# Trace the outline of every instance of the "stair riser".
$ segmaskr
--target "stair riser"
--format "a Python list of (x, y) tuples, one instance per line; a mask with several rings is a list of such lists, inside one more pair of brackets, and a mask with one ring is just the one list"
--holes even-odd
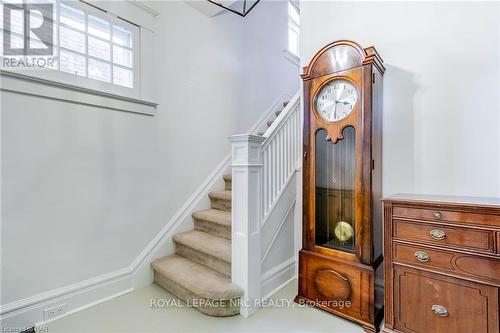
[(230, 212), (231, 210), (231, 200), (228, 200), (216, 198), (210, 198), (211, 202), (211, 208)]
[(195, 230), (197, 230), (205, 232), (215, 236), (221, 237), (226, 239), (231, 240), (231, 228), (228, 226), (226, 226), (215, 223), (209, 221), (194, 219), (195, 226)]
[(230, 276), (231, 274), (231, 264), (228, 262), (191, 248), (176, 242), (176, 254), (188, 259), (192, 261), (210, 268), (213, 270), (225, 275)]
[[(202, 299), (208, 301), (204, 304), (215, 304), (215, 300), (210, 300), (199, 296), (195, 294), (155, 271), (154, 274), (154, 282), (187, 303), (194, 304), (194, 299), (199, 304)], [(239, 314), (239, 308), (237, 299), (233, 300), (224, 300), (218, 303), (220, 306), (212, 306), (194, 307), (198, 310), (203, 313), (208, 315), (221, 317), (226, 316), (231, 316)]]

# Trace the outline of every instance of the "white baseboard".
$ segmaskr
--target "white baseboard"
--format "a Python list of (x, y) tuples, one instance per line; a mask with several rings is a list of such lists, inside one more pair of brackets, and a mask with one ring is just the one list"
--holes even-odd
[[(153, 281), (152, 273), (149, 264), (156, 258), (173, 253), (174, 249), (172, 239), (173, 234), (185, 230), (189, 230), (193, 224), (191, 213), (199, 209), (207, 209), (209, 201), (207, 193), (223, 186), (222, 175), (230, 168), (231, 156), (228, 154), (195, 191), (175, 214), (170, 219), (155, 237), (128, 267), (67, 286), (45, 292), (0, 306), (0, 328), (28, 328), (46, 323), (43, 317), (43, 310), (61, 304), (65, 304), (66, 311), (63, 316), (74, 313), (129, 292), (136, 288), (146, 286)], [(249, 129), (248, 133), (254, 134), (264, 127), (269, 119), (273, 118), (276, 111), (281, 110), (282, 103), (290, 99), (292, 95), (284, 93), (274, 101), (253, 126)], [(270, 281), (268, 285), (275, 285)]]
[(36, 325), (37, 331), (38, 333), (38, 330), (42, 330), (44, 326), (51, 322), (55, 321), (81, 311), (99, 304), (113, 299), (129, 293), (129, 292), (133, 291), (133, 287), (129, 289), (112, 295), (98, 300), (98, 301), (93, 302), (74, 309), (63, 314), (63, 315), (55, 317), (51, 319), (42, 321), (37, 323)]
[(297, 262), (295, 256), (266, 272), (262, 276), (262, 284), (261, 288), (263, 297), (263, 299), (268, 299), (287, 284), (293, 279), (297, 278), (296, 272), (296, 268)]
[(1, 308), (2, 314), (0, 318), (0, 326), (5, 330), (9, 329), (26, 328), (32, 327), (44, 321), (43, 315), (43, 311), (48, 308), (61, 304), (65, 304), (66, 314), (75, 312), (75, 309), (81, 309), (86, 307), (90, 304), (96, 304), (105, 299), (113, 298), (128, 292), (132, 290), (132, 276), (129, 270), (124, 270), (100, 276), (87, 280), (72, 285), (57, 289), (18, 301), (7, 304)]

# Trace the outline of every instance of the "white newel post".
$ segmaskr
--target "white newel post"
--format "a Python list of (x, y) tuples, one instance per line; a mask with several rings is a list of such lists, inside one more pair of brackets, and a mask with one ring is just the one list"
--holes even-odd
[(261, 136), (251, 135), (235, 135), (228, 138), (232, 145), (232, 265), (231, 274), (233, 283), (244, 289), (244, 296), (240, 312), (243, 316), (248, 317), (257, 311), (258, 307), (255, 301), (261, 298), (261, 239), (260, 230), (262, 179), (262, 157), (261, 144), (265, 138)]

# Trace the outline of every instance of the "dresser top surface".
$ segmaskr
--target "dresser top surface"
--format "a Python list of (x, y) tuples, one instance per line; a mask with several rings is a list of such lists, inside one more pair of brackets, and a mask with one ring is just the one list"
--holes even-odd
[(451, 196), (433, 195), (411, 194), (397, 194), (382, 198), (384, 202), (404, 202), (436, 204), (466, 205), (487, 207), (500, 208), (500, 198), (467, 197), (463, 196)]

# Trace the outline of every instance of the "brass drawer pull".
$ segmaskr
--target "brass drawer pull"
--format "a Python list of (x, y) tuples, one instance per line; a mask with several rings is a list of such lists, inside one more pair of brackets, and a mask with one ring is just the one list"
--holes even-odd
[(423, 262), (428, 262), (430, 260), (430, 256), (425, 252), (421, 251), (417, 251), (416, 253), (415, 251), (415, 257), (418, 261)]
[(438, 240), (442, 240), (446, 237), (446, 233), (445, 232), (441, 230), (435, 229), (430, 231), (430, 235), (433, 239)]
[(448, 315), (448, 310), (444, 307), (440, 305), (433, 305), (432, 308), (431, 308), (434, 313), (435, 314), (441, 317), (447, 317)]
[(435, 220), (436, 219), (441, 219), (442, 215), (442, 213), (438, 211), (437, 211), (432, 214)]

